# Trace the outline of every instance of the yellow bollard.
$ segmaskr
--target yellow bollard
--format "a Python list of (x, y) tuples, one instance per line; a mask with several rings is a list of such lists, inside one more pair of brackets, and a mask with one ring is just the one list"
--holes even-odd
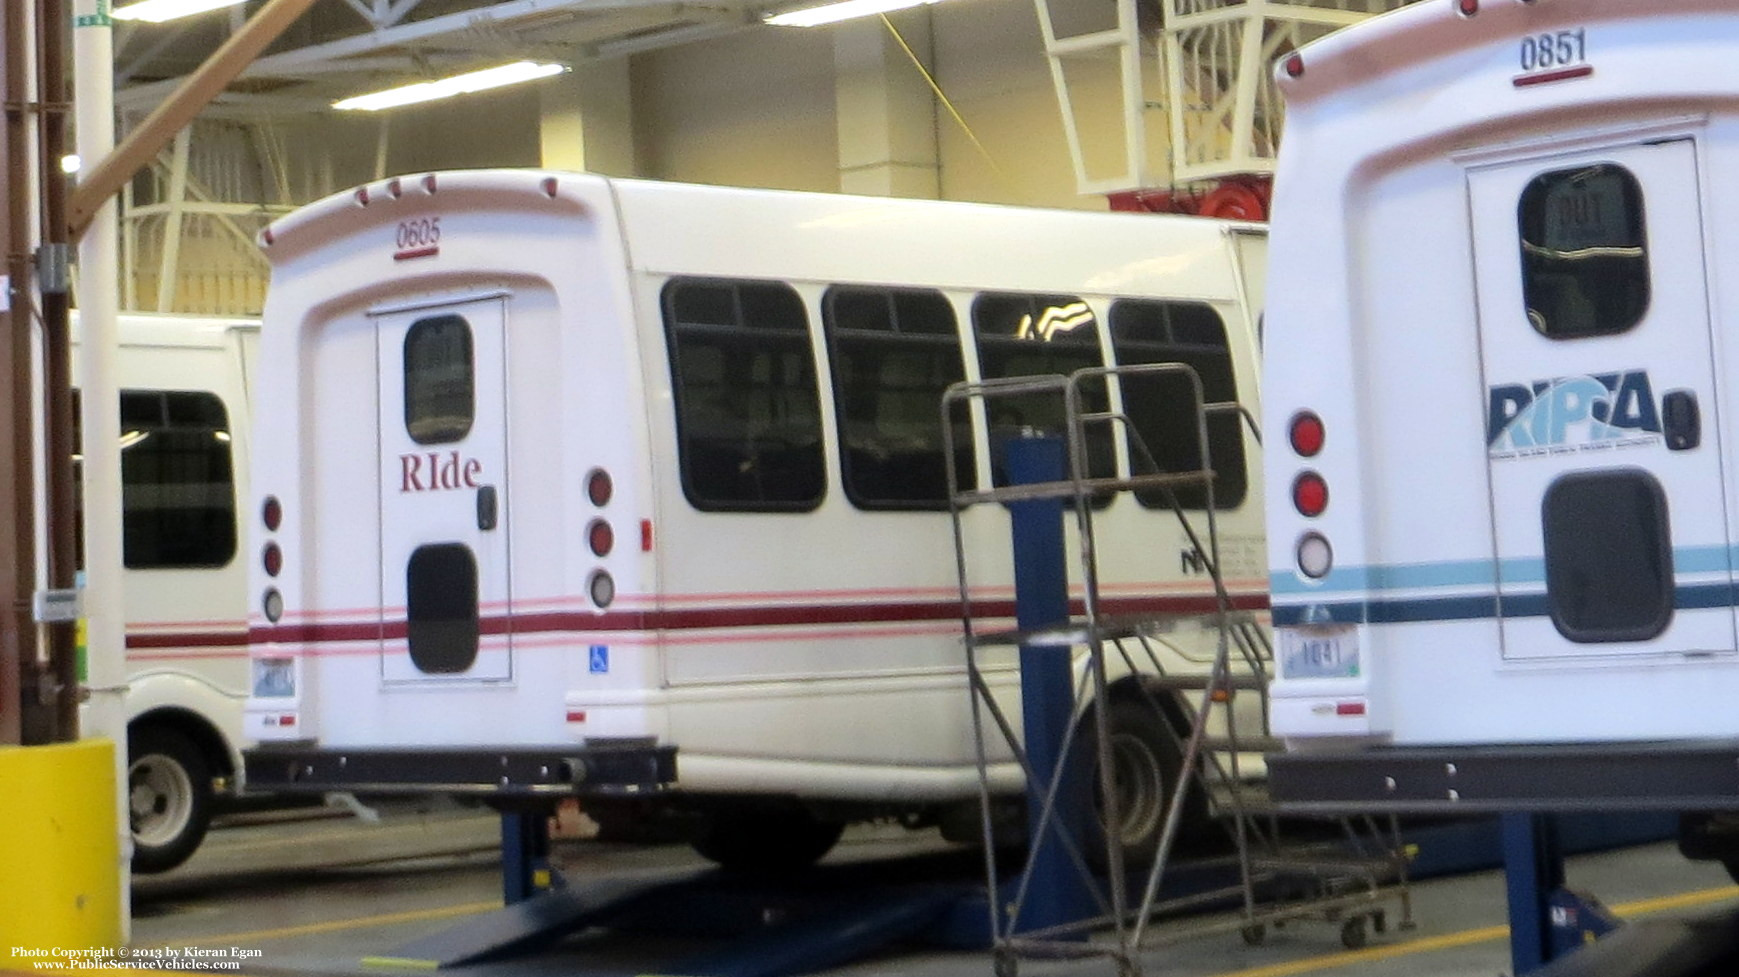
[(122, 931), (114, 756), (114, 744), (104, 738), (68, 743), (24, 747), (0, 746), (0, 846), (0, 971), (29, 970), (33, 960), (68, 964), (73, 958), (98, 959), (121, 944)]

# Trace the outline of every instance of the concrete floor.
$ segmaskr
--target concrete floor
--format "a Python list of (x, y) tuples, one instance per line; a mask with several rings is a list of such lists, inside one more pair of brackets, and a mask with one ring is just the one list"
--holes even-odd
[[(168, 874), (137, 879), (133, 889), (132, 945), (258, 949), (245, 973), (342, 975), (394, 973), (361, 963), (364, 957), (390, 955), (407, 943), (476, 918), (501, 904), (496, 818), (486, 813), (449, 808), (387, 810), (377, 824), (334, 810), (239, 817), (215, 831), (190, 863)], [(1342, 949), (1338, 925), (1302, 919), (1274, 932), (1259, 946), (1247, 946), (1234, 931), (1183, 939), (1144, 956), (1144, 972), (1192, 977), (1285, 977), (1296, 974), (1386, 977), (1491, 977), (1510, 972), (1502, 875), (1491, 871), (1415, 883), (1412, 889), (1416, 929), (1377, 936), (1359, 952)], [(1573, 857), (1568, 869), (1572, 887), (1594, 895), (1627, 920), (1739, 907), (1739, 891), (1717, 864), (1685, 862), (1668, 843)], [(569, 942), (556, 951), (508, 963), (462, 967), (454, 972), (477, 977), (614, 977), (658, 973), (717, 944), (690, 932), (599, 935)], [(626, 879), (686, 872), (705, 866), (684, 847), (560, 842), (555, 855), (570, 880)], [(992, 973), (989, 954), (904, 947), (823, 972), (838, 977), (939, 977)], [(829, 861), (938, 860), (970, 876), (977, 861), (923, 835), (876, 828), (851, 833)], [(1022, 975), (1114, 974), (1112, 962), (1099, 958), (1076, 961), (1021, 961)], [(1158, 926), (1167, 938), (1214, 917), (1199, 917)]]

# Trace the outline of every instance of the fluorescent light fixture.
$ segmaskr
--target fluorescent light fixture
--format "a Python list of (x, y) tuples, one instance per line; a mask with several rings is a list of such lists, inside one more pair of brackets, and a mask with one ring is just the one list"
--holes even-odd
[(550, 76), (566, 70), (562, 65), (521, 61), (509, 64), (432, 81), (418, 83), (344, 99), (333, 103), (334, 109), (374, 111), (491, 89)]
[(63, 156), (60, 161), (60, 168), (63, 173), (70, 175), (78, 173), (82, 166), (82, 159), (76, 154), (69, 154)]
[(154, 23), (160, 23), (238, 4), (244, 0), (141, 0), (143, 1), (113, 9), (111, 15), (114, 20), (136, 20)]
[(838, 2), (796, 10), (764, 17), (763, 23), (774, 26), (809, 27), (936, 3), (940, 0), (844, 0)]

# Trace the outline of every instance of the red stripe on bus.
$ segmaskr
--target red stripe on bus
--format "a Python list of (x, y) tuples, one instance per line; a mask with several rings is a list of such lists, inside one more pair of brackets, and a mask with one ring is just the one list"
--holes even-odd
[[(652, 611), (563, 611), (485, 617), (478, 624), (483, 635), (567, 632), (675, 631), (827, 625), (853, 625), (952, 620), (961, 618), (961, 606), (955, 601), (792, 605)], [(252, 643), (318, 643), (393, 640), (407, 636), (405, 620), (340, 624), (303, 623), (255, 626), (249, 632)], [(1112, 615), (1213, 613), (1218, 605), (1213, 593), (1182, 596), (1109, 597), (1098, 602), (1099, 612)], [(1012, 618), (1016, 612), (1013, 600), (972, 601), (969, 614), (974, 618)], [(1231, 594), (1230, 607), (1234, 610), (1263, 610), (1269, 604), (1265, 593)], [(1071, 613), (1085, 613), (1081, 600), (1071, 600)]]

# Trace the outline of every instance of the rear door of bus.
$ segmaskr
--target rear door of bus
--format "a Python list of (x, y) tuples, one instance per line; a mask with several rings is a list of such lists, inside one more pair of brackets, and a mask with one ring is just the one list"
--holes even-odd
[(386, 641), (382, 645), (381, 676), (387, 685), (507, 681), (514, 675), (508, 620), (510, 590), (506, 498), (504, 296), (492, 295), (444, 304), (378, 309), (374, 313), (379, 371), (381, 582)]
[(1507, 660), (1730, 653), (1735, 649), (1733, 595), (1700, 195), (1697, 143), (1689, 137), (1673, 135), (1554, 155), (1484, 163), (1467, 170), (1487, 419), (1487, 455), (1503, 654)]

